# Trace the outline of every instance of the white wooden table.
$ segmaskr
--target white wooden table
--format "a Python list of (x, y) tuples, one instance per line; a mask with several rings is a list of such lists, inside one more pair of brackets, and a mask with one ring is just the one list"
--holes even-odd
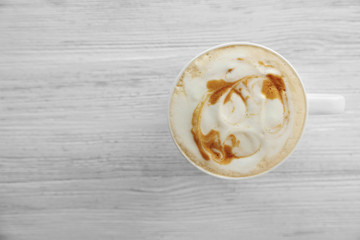
[[(197, 1), (85, 0), (81, 1), (51, 0), (0, 0), (0, 240), (67, 239), (276, 239), (360, 239), (360, 4), (358, 0), (336, 1), (234, 1)], [(303, 139), (293, 156), (277, 170), (259, 178), (242, 181), (229, 181), (217, 179), (202, 173), (189, 164), (178, 151), (171, 139), (167, 124), (167, 108), (170, 87), (183, 65), (195, 55), (211, 46), (228, 41), (249, 41), (263, 44), (281, 53), (296, 67), (305, 82), (308, 93), (341, 93), (347, 100), (346, 113), (342, 115), (310, 117)]]

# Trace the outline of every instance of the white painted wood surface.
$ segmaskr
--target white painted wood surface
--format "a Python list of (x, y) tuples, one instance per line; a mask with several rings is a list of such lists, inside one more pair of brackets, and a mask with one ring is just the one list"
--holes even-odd
[[(225, 239), (360, 239), (360, 4), (358, 0), (336, 1), (232, 1), (197, 1), (83, 0), (79, 1), (45, 0), (0, 0), (0, 240), (25, 239)], [(315, 93), (339, 93), (345, 96), (347, 103), (346, 114), (334, 116), (311, 116), (302, 141), (293, 156), (277, 170), (262, 177), (244, 181), (229, 181), (217, 179), (202, 173), (190, 165), (177, 150), (170, 137), (167, 124), (167, 107), (170, 87), (183, 65), (196, 54), (211, 46), (228, 41), (250, 41), (263, 44), (281, 53), (292, 62), (302, 76), (308, 91)]]

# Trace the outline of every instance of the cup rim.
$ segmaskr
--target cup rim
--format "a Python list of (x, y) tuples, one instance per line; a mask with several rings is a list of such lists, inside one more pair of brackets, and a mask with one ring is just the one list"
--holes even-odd
[[(168, 126), (173, 141), (177, 147), (178, 151), (194, 166), (199, 170), (207, 174), (217, 178), (229, 180), (243, 180), (250, 179), (261, 176), (274, 170), (285, 162), (293, 153), (298, 146), (303, 137), (307, 121), (308, 115), (308, 102), (306, 90), (300, 76), (292, 64), (284, 57), (276, 51), (261, 44), (249, 42), (238, 42), (229, 42), (216, 45), (207, 49), (203, 51), (198, 54), (185, 64), (179, 73), (171, 88), (169, 96), (168, 109), (168, 115), (167, 113), (168, 121)], [(300, 81), (300, 84), (303, 90), (305, 97), (305, 117), (303, 127), (299, 138), (295, 146), (283, 160), (274, 166), (258, 174), (249, 176), (239, 177), (232, 177), (214, 173), (207, 170), (201, 167), (196, 164), (183, 152), (178, 144), (175, 139), (170, 123), (170, 116), (171, 98), (175, 88), (179, 80), (183, 73), (192, 62), (199, 57), (208, 52), (216, 49), (228, 46), (232, 46), (233, 45), (242, 45), (254, 46), (262, 48), (271, 52), (278, 56), (288, 64), (293, 70)]]

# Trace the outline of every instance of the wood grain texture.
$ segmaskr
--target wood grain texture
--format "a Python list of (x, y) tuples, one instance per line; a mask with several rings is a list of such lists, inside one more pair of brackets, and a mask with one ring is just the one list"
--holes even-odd
[[(82, 0), (78, 1), (44, 0), (0, 0), (0, 240), (25, 239), (311, 239), (360, 239), (360, 4), (359, 0), (335, 1), (251, 1), (217, 0), (201, 1)], [(240, 181), (226, 181), (207, 176), (193, 167), (181, 156), (170, 137), (167, 124), (167, 107), (170, 88), (183, 65), (195, 55), (211, 46), (228, 41), (249, 41), (263, 44), (281, 53), (297, 68), (309, 93), (339, 93), (345, 96), (347, 103), (346, 114), (333, 116), (310, 116), (302, 142), (290, 159), (275, 171), (255, 179)]]

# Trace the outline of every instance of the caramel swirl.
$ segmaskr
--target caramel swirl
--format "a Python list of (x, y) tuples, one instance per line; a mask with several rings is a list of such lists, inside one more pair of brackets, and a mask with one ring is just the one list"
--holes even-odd
[[(255, 154), (259, 151), (261, 146), (252, 149), (250, 152), (245, 150), (246, 154), (241, 154), (241, 141), (233, 134), (228, 135), (222, 143), (219, 130), (211, 129), (207, 134), (203, 134), (201, 127), (201, 119), (204, 106), (216, 104), (222, 96), (226, 95), (223, 100), (223, 104), (226, 104), (230, 101), (233, 94), (239, 95), (246, 107), (249, 96), (244, 97), (242, 93), (242, 87), (245, 87), (248, 91), (248, 83), (254, 78), (260, 78), (260, 76), (251, 75), (232, 82), (228, 82), (222, 79), (207, 81), (207, 91), (202, 100), (197, 106), (193, 113), (192, 120), (192, 126), (191, 133), (200, 153), (205, 160), (211, 159), (220, 164), (229, 164), (232, 160), (251, 156)], [(267, 74), (265, 79), (262, 82), (261, 93), (268, 99), (273, 99), (278, 98), (282, 103), (287, 102), (285, 84), (281, 77), (273, 74)], [(244, 133), (245, 139), (251, 142), (251, 138)], [(282, 126), (277, 126), (277, 128), (281, 128)], [(234, 105), (232, 112), (234, 112)]]
[(238, 82), (227, 82), (221, 79), (222, 80), (213, 80), (208, 82), (207, 85), (208, 90), (212, 92), (210, 96), (210, 102), (212, 105), (216, 103), (221, 96), (228, 91), (229, 88), (233, 86), (233, 85)]
[(270, 64), (265, 64), (264, 62), (260, 61), (258, 63), (263, 66), (266, 67), (274, 68), (274, 66)]
[(261, 92), (269, 99), (273, 99), (277, 98), (280, 99), (284, 104), (283, 96), (283, 92), (285, 92), (285, 85), (283, 79), (279, 76), (271, 74), (268, 74), (266, 75), (267, 79), (263, 81), (263, 84)]
[(226, 92), (227, 94), (224, 100), (224, 104), (231, 100), (231, 95), (234, 93), (240, 96), (246, 106), (246, 99), (242, 95), (241, 91), (235, 88), (238, 83), (242, 82), (246, 84), (249, 79), (256, 77), (257, 76), (247, 76), (243, 78), (233, 82), (227, 82), (222, 79), (218, 80), (212, 80), (207, 82), (208, 93), (203, 101), (202, 100), (193, 113), (192, 123), (193, 127), (191, 131), (195, 142), (203, 158), (206, 160), (212, 159), (216, 162), (220, 164), (228, 164), (233, 160), (231, 159), (245, 157), (247, 156), (239, 156), (234, 153), (233, 150), (234, 147), (239, 147), (239, 142), (234, 135), (229, 135), (228, 138), (230, 138), (232, 144), (230, 145), (221, 142), (220, 137), (220, 133), (213, 129), (206, 135), (203, 134), (200, 128), (201, 118), (201, 113), (204, 106), (208, 101), (213, 106)]

